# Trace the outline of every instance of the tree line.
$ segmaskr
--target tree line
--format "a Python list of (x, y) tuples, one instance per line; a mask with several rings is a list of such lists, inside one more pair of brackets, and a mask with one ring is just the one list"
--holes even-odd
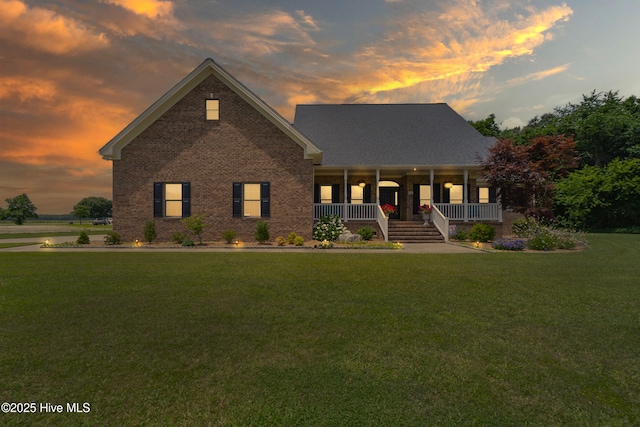
[[(0, 220), (10, 219), (17, 225), (21, 225), (28, 219), (38, 218), (37, 209), (26, 193), (10, 198), (4, 199), (7, 203), (7, 208), (0, 207)], [(74, 206), (70, 214), (79, 219), (81, 224), (83, 218), (112, 217), (112, 201), (102, 197), (91, 196), (84, 198)]]
[(534, 117), (523, 127), (500, 129), (493, 113), (483, 120), (468, 122), (484, 135), (496, 137), (497, 141), (482, 164), (484, 178), (493, 186), (499, 188), (503, 205), (530, 216), (555, 221), (580, 229), (601, 229), (640, 226), (640, 99), (634, 96), (622, 98), (617, 91), (594, 93), (583, 95), (580, 103), (569, 103), (562, 107), (556, 107), (553, 112)]

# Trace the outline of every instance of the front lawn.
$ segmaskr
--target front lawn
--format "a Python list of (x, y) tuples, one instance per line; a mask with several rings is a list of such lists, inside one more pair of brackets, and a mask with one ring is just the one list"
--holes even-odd
[(590, 249), (573, 253), (421, 254), (319, 251), (312, 253), (63, 253), (0, 253), (0, 396), (4, 402), (90, 403), (90, 413), (0, 414), (0, 424), (11, 425), (388, 425), (637, 425), (640, 421), (640, 298), (639, 235), (590, 235)]

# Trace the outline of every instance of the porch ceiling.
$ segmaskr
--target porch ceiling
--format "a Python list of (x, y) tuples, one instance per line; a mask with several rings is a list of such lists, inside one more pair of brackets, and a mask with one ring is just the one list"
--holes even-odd
[(480, 173), (480, 166), (476, 164), (475, 165), (459, 166), (461, 165), (451, 166), (447, 165), (429, 166), (414, 166), (410, 165), (392, 166), (361, 166), (357, 165), (353, 166), (338, 167), (334, 166), (315, 166), (314, 171), (317, 176), (336, 175), (343, 175), (346, 169), (348, 175), (375, 175), (379, 169), (381, 179), (394, 177), (399, 178), (412, 175), (430, 175), (432, 169), (436, 175), (462, 175), (466, 169), (469, 174), (469, 178), (476, 178)]

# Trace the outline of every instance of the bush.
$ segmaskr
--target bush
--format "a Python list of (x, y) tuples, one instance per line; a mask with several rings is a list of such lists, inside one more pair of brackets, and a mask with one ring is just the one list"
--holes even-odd
[(457, 241), (465, 241), (467, 238), (467, 232), (463, 230), (458, 230), (456, 233), (451, 236), (451, 238)]
[(255, 239), (260, 243), (263, 243), (269, 240), (270, 236), (269, 229), (269, 225), (266, 221), (262, 220), (259, 220), (256, 226), (256, 230), (254, 234)]
[(79, 236), (76, 242), (78, 244), (88, 244), (90, 243), (90, 239), (88, 233), (84, 230), (82, 231), (81, 231)]
[(172, 235), (172, 240), (176, 243), (181, 245), (187, 236), (186, 233), (181, 232), (177, 232)]
[(286, 246), (284, 245), (288, 242), (287, 241), (283, 236), (279, 236), (277, 237), (276, 238), (276, 242), (278, 246)]
[(469, 231), (467, 235), (470, 240), (480, 242), (487, 242), (491, 240), (495, 237), (495, 229), (492, 225), (479, 223), (473, 226)]
[(536, 227), (536, 222), (530, 218), (523, 218), (517, 220), (513, 222), (511, 226), (513, 234), (517, 237), (529, 237), (531, 230)]
[(294, 245), (297, 246), (303, 246), (304, 242), (304, 238), (301, 236), (296, 236), (294, 240)]
[(502, 250), (520, 251), (524, 250), (528, 243), (523, 239), (499, 239), (490, 245), (495, 249)]
[(527, 247), (533, 250), (539, 250), (548, 251), (556, 249), (556, 242), (554, 237), (549, 232), (543, 232), (529, 239), (527, 243)]
[(180, 222), (184, 224), (188, 231), (193, 235), (197, 236), (201, 245), (202, 243), (202, 239), (201, 235), (204, 230), (208, 225), (205, 221), (205, 214), (197, 214), (181, 219)]
[(362, 237), (362, 239), (367, 241), (372, 239), (374, 234), (374, 229), (368, 226), (365, 226), (361, 228), (356, 232)]
[(317, 224), (313, 228), (313, 237), (315, 240), (322, 241), (326, 240), (331, 241), (335, 241), (347, 228), (343, 225), (339, 215), (330, 215), (328, 216), (323, 216)]
[(297, 236), (295, 232), (291, 232), (288, 236), (288, 243), (290, 244), (294, 244), (294, 241)]
[(119, 233), (112, 231), (108, 231), (106, 236), (104, 238), (105, 243), (110, 245), (114, 245), (122, 243), (121, 242), (121, 236)]
[(224, 230), (222, 234), (222, 238), (229, 244), (233, 243), (233, 240), (237, 238), (238, 232), (234, 230)]
[(155, 221), (150, 220), (145, 222), (144, 233), (145, 240), (149, 243), (153, 243), (151, 242), (156, 238)]
[(195, 243), (188, 237), (187, 237), (183, 240), (182, 245), (184, 247), (191, 247), (195, 246)]
[(329, 249), (333, 247), (333, 242), (326, 240), (323, 241), (319, 243), (318, 248), (323, 249)]

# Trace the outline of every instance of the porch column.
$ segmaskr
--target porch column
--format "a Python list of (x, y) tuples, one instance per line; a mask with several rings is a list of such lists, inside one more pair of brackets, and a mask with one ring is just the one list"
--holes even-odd
[(433, 169), (431, 169), (430, 172), (430, 205), (433, 206), (434, 204), (434, 194), (433, 190), (434, 178), (435, 174)]
[(379, 189), (380, 175), (380, 171), (378, 168), (376, 171), (376, 204), (380, 205), (379, 196)]
[(468, 209), (468, 200), (469, 196), (468, 191), (468, 170), (464, 170), (464, 175), (463, 196), (463, 200), (464, 218), (464, 222), (468, 222), (468, 218), (469, 214)]
[(347, 222), (349, 218), (348, 217), (348, 197), (347, 199), (348, 191), (347, 187), (348, 185), (348, 172), (345, 168), (344, 173), (344, 212), (343, 217), (344, 215), (344, 221)]

